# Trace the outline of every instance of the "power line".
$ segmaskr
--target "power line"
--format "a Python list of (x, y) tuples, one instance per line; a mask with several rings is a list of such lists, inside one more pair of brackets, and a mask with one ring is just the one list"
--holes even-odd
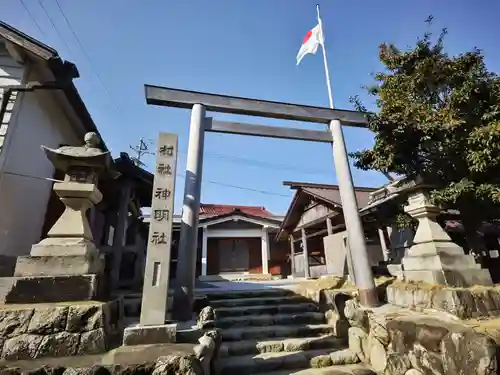
[[(249, 158), (245, 158), (236, 156), (217, 153), (209, 152), (204, 152), (204, 157), (219, 159), (246, 165), (253, 166), (259, 168), (266, 168), (276, 170), (276, 169), (285, 170), (283, 169), (289, 170), (298, 171), (309, 174), (318, 174), (325, 175), (332, 174), (334, 170), (306, 168), (300, 167), (284, 164), (280, 164), (261, 161)], [(187, 154), (187, 151), (179, 150), (179, 152), (183, 154)], [(139, 146), (131, 147), (132, 149), (137, 152), (136, 148)], [(146, 165), (141, 161), (141, 167), (144, 167)], [(154, 155), (153, 151), (146, 154)], [(142, 160), (142, 154), (141, 157)]]
[[(330, 170), (325, 170), (309, 168), (298, 167), (290, 165), (284, 164), (279, 164), (266, 162), (253, 159), (217, 153), (213, 153), (209, 152), (207, 156), (214, 158), (223, 159), (236, 162), (240, 164), (245, 164), (257, 167), (264, 168), (281, 169), (281, 170), (285, 169), (297, 171), (301, 171), (306, 173), (317, 174), (325, 174), (332, 173), (334, 169)], [(182, 153), (186, 153), (185, 151), (181, 151)]]
[[(270, 195), (288, 198), (288, 199), (292, 196), (274, 192), (244, 187), (236, 185), (228, 184), (216, 181), (204, 180), (202, 180), (202, 183), (208, 183), (212, 184), (231, 188), (248, 191), (255, 192), (266, 195)], [(179, 177), (184, 178), (186, 177), (184, 176), (178, 175)]]
[(121, 114), (121, 111), (117, 104), (114, 100), (103, 80), (99, 72), (95, 67), (93, 62), (80, 40), (77, 34), (71, 24), (64, 11), (58, 0), (55, 0), (55, 2), (64, 19), (66, 23), (73, 35), (76, 41), (83, 53), (91, 68), (111, 101), (114, 105), (118, 113)]
[(37, 0), (42, 9), (46, 16), (49, 20), (60, 39), (63, 43), (65, 46), (67, 50), (71, 55), (73, 54), (71, 50), (59, 31), (54, 21), (43, 4), (44, 3), (40, 0)]
[(25, 3), (24, 0), (20, 0), (21, 3), (24, 8), (38, 29), (41, 33), (43, 35), (45, 35), (41, 27), (34, 17), (34, 16), (29, 9)]
[[(131, 158), (137, 166), (141, 167), (145, 164), (141, 161), (142, 156), (146, 154), (154, 155), (154, 152), (150, 152), (148, 148), (148, 144), (154, 143), (151, 141), (146, 141), (141, 137), (137, 146), (129, 146), (135, 152), (135, 156), (132, 156)], [(290, 198), (290, 196), (284, 194), (262, 190), (250, 188), (245, 187), (237, 185), (229, 184), (217, 181), (205, 180), (203, 178), (202, 183), (207, 183), (225, 187), (248, 191), (254, 192), (267, 195), (279, 196), (281, 197)], [(184, 179), (186, 177), (181, 174), (175, 174), (179, 177)]]

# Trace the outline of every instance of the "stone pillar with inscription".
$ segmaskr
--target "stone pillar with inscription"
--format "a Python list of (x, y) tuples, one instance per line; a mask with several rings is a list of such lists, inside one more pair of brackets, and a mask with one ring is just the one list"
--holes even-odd
[(140, 345), (171, 342), (175, 342), (176, 324), (167, 324), (168, 300), (171, 254), (174, 196), (177, 156), (178, 137), (174, 134), (166, 133), (160, 133), (158, 140), (153, 188), (151, 213), (143, 288), (140, 321), (140, 325), (126, 328), (123, 341), (124, 345)]
[(53, 189), (65, 206), (65, 211), (50, 230), (46, 239), (32, 246), (30, 256), (22, 256), (18, 257), (13, 278), (4, 279), (0, 286), (0, 301), (8, 303), (51, 302), (90, 300), (98, 298), (98, 277), (104, 268), (97, 249), (93, 241), (93, 237), (86, 214), (89, 209), (101, 201), (102, 195), (97, 186), (98, 177), (106, 173), (114, 174), (111, 169), (112, 159), (109, 153), (98, 148), (100, 140), (96, 133), (87, 133), (85, 137), (85, 145), (80, 147), (66, 146), (55, 149), (42, 147), (47, 157), (57, 169), (65, 173), (64, 181), (55, 183)]
[(480, 264), (476, 263), (472, 255), (466, 255), (461, 247), (453, 242), (449, 236), (436, 220), (441, 209), (431, 203), (429, 199), (428, 189), (424, 186), (417, 185), (408, 191), (409, 197), (405, 210), (409, 215), (418, 220), (418, 226), (411, 246), (402, 260), (404, 277), (406, 280), (419, 281), (435, 284), (442, 284), (460, 287), (465, 287), (475, 285), (491, 285), (492, 281), (488, 270), (482, 269)]

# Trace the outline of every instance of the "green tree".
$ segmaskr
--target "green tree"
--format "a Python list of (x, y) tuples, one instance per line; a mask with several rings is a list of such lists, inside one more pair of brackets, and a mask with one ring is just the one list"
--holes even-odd
[[(431, 192), (432, 201), (442, 207), (459, 209), (465, 227), (468, 245), (473, 251), (483, 249), (476, 233), (481, 221), (499, 217), (500, 197), (500, 77), (487, 70), (482, 52), (478, 49), (452, 56), (446, 53), (443, 44), (446, 33), (445, 28), (434, 42), (431, 33), (427, 32), (418, 40), (413, 48), (403, 50), (392, 44), (380, 44), (379, 57), (385, 70), (375, 74), (375, 84), (366, 90), (376, 98), (377, 111), (368, 115), (370, 128), (375, 134), (374, 148), (353, 153), (356, 167), (366, 170), (370, 169), (394, 173), (412, 178), (419, 176), (425, 181), (435, 187)], [(358, 110), (367, 111), (355, 96), (352, 100)], [(430, 27), (432, 16), (426, 21)]]

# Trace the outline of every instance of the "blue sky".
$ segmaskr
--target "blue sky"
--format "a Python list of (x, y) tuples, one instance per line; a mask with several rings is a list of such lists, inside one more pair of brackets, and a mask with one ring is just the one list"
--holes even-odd
[[(305, 0), (128, 0), (58, 0), (72, 28), (83, 46), (82, 50), (54, 0), (23, 0), (39, 26), (33, 21), (20, 0), (1, 0), (0, 5), (1, 19), (57, 49), (62, 57), (77, 64), (82, 77), (75, 82), (107, 144), (115, 155), (138, 142), (139, 138), (155, 139), (160, 130), (179, 134), (179, 172), (184, 172), (188, 137), (189, 111), (149, 106), (145, 103), (143, 85), (147, 83), (200, 91), (322, 106), (329, 106), (321, 54), (306, 57), (298, 68), (295, 64), (295, 57), (306, 32), (316, 24), (315, 1)], [(430, 13), (435, 16), (434, 29), (448, 28), (447, 49), (454, 54), (476, 46), (484, 49), (488, 68), (500, 73), (499, 25), (500, 3), (493, 0), (422, 0), (416, 1), (324, 0), (320, 3), (336, 108), (350, 109), (349, 96), (364, 93), (360, 86), (371, 82), (371, 74), (380, 68), (376, 49), (381, 42), (388, 41), (403, 47), (412, 44), (425, 30), (424, 21)], [(202, 202), (251, 205), (261, 205), (278, 214), (286, 212), (292, 193), (280, 183), (284, 180), (336, 183), (331, 147), (321, 144), (207, 133), (203, 175)], [(368, 130), (344, 128), (348, 151), (371, 147), (373, 136)], [(354, 181), (357, 186), (379, 186), (387, 181), (381, 174), (352, 169)], [(242, 118), (248, 122), (280, 126), (285, 125), (321, 129), (322, 125), (302, 124), (256, 118)], [(184, 179), (177, 178), (176, 209), (180, 211)], [(222, 186), (216, 182), (268, 192), (264, 193)], [(220, 119), (236, 119), (236, 116), (216, 115)], [(149, 157), (144, 160), (152, 167), (155, 158)]]

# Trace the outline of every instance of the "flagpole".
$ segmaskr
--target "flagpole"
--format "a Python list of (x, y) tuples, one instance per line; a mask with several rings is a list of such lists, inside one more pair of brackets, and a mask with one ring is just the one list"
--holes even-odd
[[(359, 213), (349, 161), (341, 124), (338, 119), (332, 119), (329, 126), (333, 139), (332, 149), (333, 148), (334, 163), (338, 181), (340, 195), (348, 238), (347, 256), (351, 257), (355, 282), (358, 288), (360, 302), (362, 306), (369, 307), (375, 307), (379, 305), (377, 289), (374, 282), (372, 270), (368, 258), (367, 251), (363, 228)], [(322, 23), (320, 16), (319, 3), (317, 6), (317, 16), (321, 34), (320, 43), (322, 48), (326, 80), (329, 98), (330, 109), (334, 109), (333, 97), (332, 92), (326, 51), (324, 45), (324, 41)]]
[(316, 4), (318, 24), (320, 25), (321, 35), (321, 42), (320, 42), (323, 54), (324, 66), (327, 86), (329, 99), (329, 104), (331, 109), (334, 109), (334, 105), (330, 78), (328, 66), (327, 56), (324, 44), (324, 37), (322, 23), (321, 19), (320, 14), (319, 4)]

